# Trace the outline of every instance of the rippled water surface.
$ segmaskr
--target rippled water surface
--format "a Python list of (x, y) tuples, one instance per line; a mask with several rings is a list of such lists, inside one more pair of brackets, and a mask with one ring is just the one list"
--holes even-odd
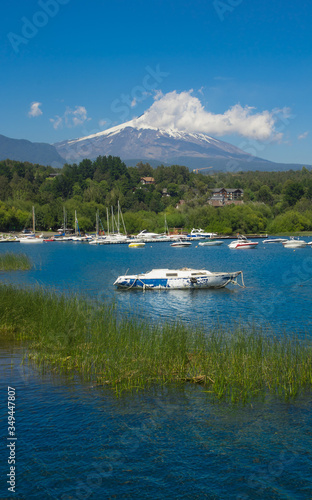
[[(252, 250), (230, 250), (226, 242), (220, 247), (200, 247), (194, 242), (190, 248), (172, 248), (169, 243), (146, 244), (144, 248), (129, 249), (127, 245), (94, 246), (80, 243), (50, 243), (39, 245), (1, 244), (0, 253), (9, 250), (27, 253), (35, 264), (35, 269), (27, 272), (2, 273), (2, 280), (28, 284), (37, 284), (62, 290), (84, 293), (101, 301), (115, 300), (119, 311), (130, 310), (153, 319), (161, 318), (171, 320), (180, 319), (186, 322), (199, 321), (207, 325), (218, 321), (225, 325), (230, 325), (235, 321), (253, 322), (262, 326), (273, 325), (274, 329), (309, 333), (311, 329), (312, 289), (312, 247), (294, 250), (285, 248), (280, 244), (264, 244), (260, 241), (257, 248)], [(219, 290), (134, 291), (114, 290), (113, 283), (118, 276), (126, 273), (131, 274), (148, 271), (154, 268), (180, 268), (183, 267), (203, 268), (213, 271), (233, 271), (242, 270), (246, 288), (229, 286)]]
[[(312, 418), (311, 397), (302, 397), (290, 404), (272, 398), (245, 407), (213, 402), (203, 388), (190, 386), (150, 390), (144, 393), (124, 396), (118, 399), (108, 390), (56, 376), (50, 373), (41, 374), (36, 368), (22, 363), (23, 347), (2, 342), (0, 352), (0, 378), (2, 399), (0, 418), (1, 435), (0, 498), (39, 499), (123, 498), (143, 499), (202, 498), (217, 499), (311, 499)], [(8, 250), (28, 253), (36, 266), (31, 272), (2, 273), (2, 280), (19, 284), (37, 284), (61, 290), (80, 292), (101, 301), (115, 300), (119, 312), (130, 311), (155, 321), (160, 318), (191, 323), (199, 321), (208, 327), (218, 321), (229, 329), (237, 321), (264, 327), (269, 324), (275, 331), (311, 335), (312, 287), (312, 248), (290, 250), (278, 245), (265, 245), (260, 242), (256, 250), (238, 251), (228, 249), (226, 242), (220, 247), (171, 248), (167, 243), (148, 245), (143, 249), (129, 249), (126, 245), (92, 246), (86, 244), (54, 243), (31, 247), (15, 244), (1, 245), (0, 253)], [(117, 276), (126, 272), (135, 273), (161, 267), (176, 268), (185, 267), (204, 268), (214, 271), (243, 271), (246, 288), (230, 287), (220, 290), (176, 291), (116, 291), (112, 284)], [(7, 491), (6, 476), (8, 470), (6, 394), (8, 384), (16, 388), (17, 449), (17, 484), (15, 496)]]

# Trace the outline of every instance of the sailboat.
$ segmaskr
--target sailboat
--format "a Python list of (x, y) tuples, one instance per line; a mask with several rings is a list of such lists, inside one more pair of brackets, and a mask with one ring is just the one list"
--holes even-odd
[[(105, 243), (106, 238), (105, 236), (101, 236), (99, 230), (100, 217), (99, 216), (99, 209), (97, 209), (96, 214), (96, 233), (95, 237), (90, 239), (89, 243), (94, 245), (97, 244), (101, 244)], [(102, 223), (102, 221), (101, 224), (104, 233), (104, 229)], [(109, 224), (108, 227), (109, 228)], [(108, 230), (109, 233), (109, 229)]]
[(30, 235), (25, 236), (27, 237), (21, 237), (20, 239), (20, 243), (31, 243), (29, 244), (38, 243), (43, 243), (44, 240), (42, 238), (38, 237), (36, 237), (35, 232), (35, 209), (33, 205), (32, 210), (33, 229), (33, 233)]
[(60, 233), (58, 237), (56, 234), (55, 239), (55, 241), (60, 242), (67, 242), (72, 241), (72, 237), (70, 236), (66, 236), (66, 230), (68, 233), (67, 222), (67, 215), (65, 207), (63, 207), (63, 219), (64, 217), (63, 225), (64, 226), (57, 230)]
[(78, 222), (77, 216), (77, 212), (75, 209), (75, 234), (71, 239), (76, 242), (84, 242), (88, 241), (92, 239), (91, 236), (86, 236), (88, 235), (82, 236), (81, 234)]
[[(118, 203), (117, 222), (113, 212), (113, 207), (111, 207), (112, 217), (111, 216), (112, 224), (112, 230), (111, 234), (108, 234), (106, 238), (106, 242), (115, 243), (119, 243), (126, 242), (128, 239), (124, 221), (121, 210), (119, 201), (118, 199)], [(121, 221), (123, 225), (123, 229), (125, 234), (120, 233), (120, 221)], [(116, 232), (115, 229), (115, 224), (116, 226)]]

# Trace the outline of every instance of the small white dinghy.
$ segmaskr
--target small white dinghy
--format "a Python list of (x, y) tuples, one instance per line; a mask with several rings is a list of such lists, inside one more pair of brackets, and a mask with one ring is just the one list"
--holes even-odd
[[(199, 269), (181, 268), (183, 269), (155, 269), (145, 273), (134, 275), (126, 275), (118, 277), (114, 284), (118, 288), (127, 290), (134, 289), (152, 290), (167, 289), (194, 289), (223, 288), (229, 283), (238, 284), (237, 277), (242, 274), (242, 271), (232, 272), (211, 272), (207, 270)], [(242, 279), (242, 285), (244, 288), (243, 277)]]

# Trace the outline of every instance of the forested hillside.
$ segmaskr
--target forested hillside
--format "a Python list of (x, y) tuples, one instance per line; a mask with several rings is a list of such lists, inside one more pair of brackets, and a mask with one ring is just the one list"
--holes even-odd
[[(62, 225), (64, 207), (68, 215), (68, 225), (73, 227), (75, 209), (77, 213), (80, 228), (86, 231), (94, 231), (96, 214), (98, 209), (104, 229), (106, 229), (106, 208), (116, 210), (119, 199), (128, 233), (134, 233), (146, 229), (163, 232), (165, 215), (170, 228), (176, 227), (188, 229), (198, 227), (223, 233), (232, 233), (238, 231), (245, 233), (267, 232), (271, 233), (312, 230), (312, 172), (303, 167), (302, 171), (220, 173), (207, 175), (191, 172), (186, 167), (175, 165), (168, 167), (160, 166), (154, 169), (148, 164), (139, 163), (136, 167), (128, 167), (117, 157), (100, 157), (94, 161), (84, 160), (78, 164), (67, 164), (61, 169), (8, 160), (0, 162), (0, 231), (17, 231), (31, 225), (31, 209), (34, 204), (36, 213), (36, 229), (41, 230), (55, 230)], [(233, 205), (215, 208), (208, 204), (212, 188), (239, 188), (244, 190), (244, 204), (237, 206)], [(143, 185), (140, 178), (145, 176), (153, 177), (156, 183), (149, 185)], [(185, 201), (176, 208), (180, 200)]]

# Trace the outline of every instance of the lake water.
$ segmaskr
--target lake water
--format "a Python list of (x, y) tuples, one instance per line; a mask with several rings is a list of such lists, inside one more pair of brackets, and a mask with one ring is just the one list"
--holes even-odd
[[(21, 364), (24, 349), (10, 343), (0, 345), (0, 377), (2, 400), (5, 404), (8, 384), (16, 389), (17, 443), (16, 447), (17, 469), (16, 495), (7, 491), (8, 456), (7, 439), (6, 406), (1, 404), (0, 421), (1, 431), (0, 498), (37, 499), (47, 498), (60, 499), (176, 499), (311, 499), (312, 407), (310, 396), (303, 396), (289, 404), (275, 398), (245, 406), (232, 406), (225, 402), (214, 403), (202, 387), (193, 387), (156, 389), (116, 399), (110, 391), (48, 373), (42, 375), (32, 366)], [(259, 244), (257, 250), (231, 251), (225, 242), (221, 247), (210, 247), (173, 248), (167, 243), (148, 244), (142, 249), (129, 249), (127, 245), (94, 246), (76, 243), (52, 243), (30, 246), (15, 244), (0, 245), (0, 252), (10, 251), (28, 253), (35, 265), (35, 269), (27, 272), (1, 273), (2, 281), (25, 285), (37, 284), (61, 291), (82, 293), (100, 301), (115, 301), (119, 314), (135, 314), (146, 317), (151, 321), (174, 321), (178, 319), (189, 324), (200, 322), (208, 329), (218, 321), (229, 331), (237, 322), (262, 328), (263, 333), (311, 335), (312, 305), (312, 248), (289, 250), (278, 244)], [(127, 271), (131, 274), (161, 267), (176, 268), (185, 267), (204, 268), (214, 271), (243, 271), (246, 288), (230, 286), (220, 290), (147, 291), (117, 291), (112, 285), (117, 276)]]

